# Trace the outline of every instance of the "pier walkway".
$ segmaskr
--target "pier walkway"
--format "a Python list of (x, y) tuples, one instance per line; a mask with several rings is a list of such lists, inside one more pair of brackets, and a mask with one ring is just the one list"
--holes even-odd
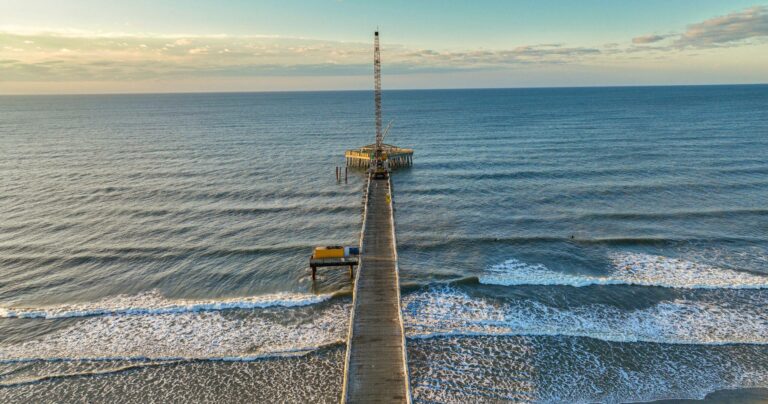
[(389, 179), (375, 179), (369, 177), (367, 188), (361, 242), (361, 255), (354, 287), (353, 304), (346, 354), (342, 402), (353, 403), (385, 402), (390, 403), (410, 403), (404, 333), (400, 305), (400, 294), (393, 210), (391, 200), (391, 184)]

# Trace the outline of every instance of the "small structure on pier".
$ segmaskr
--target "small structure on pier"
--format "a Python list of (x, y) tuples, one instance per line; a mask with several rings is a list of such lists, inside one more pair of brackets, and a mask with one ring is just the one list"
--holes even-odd
[[(413, 161), (413, 149), (406, 148), (402, 148), (392, 145), (382, 143), (381, 147), (383, 159), (389, 162), (389, 168), (392, 169), (411, 166)], [(368, 168), (372, 165), (372, 161), (376, 160), (376, 145), (372, 144), (355, 149), (347, 150), (345, 153), (346, 167)]]
[(317, 267), (337, 267), (348, 266), (350, 278), (354, 278), (354, 268), (359, 262), (359, 246), (328, 246), (326, 247), (316, 247), (310, 258), (309, 264), (311, 269), (312, 277), (312, 281), (316, 280)]

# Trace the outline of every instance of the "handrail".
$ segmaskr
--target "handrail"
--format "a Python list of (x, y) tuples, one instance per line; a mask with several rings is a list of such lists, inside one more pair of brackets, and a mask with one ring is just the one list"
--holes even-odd
[[(353, 291), (353, 297), (351, 313), (349, 320), (347, 343), (343, 379), (341, 402), (345, 404), (347, 396), (348, 373), (351, 356), (351, 348), (354, 323), (354, 317), (356, 304), (358, 293), (359, 278), (362, 271), (362, 259), (358, 265), (358, 267), (355, 277)], [(372, 179), (372, 172), (368, 176), (368, 177), (364, 199), (363, 220), (360, 236), (360, 255), (364, 255), (364, 236), (367, 223), (368, 203), (368, 199), (370, 195), (370, 191)]]
[(390, 201), (390, 216), (392, 232), (392, 237), (394, 248), (395, 274), (397, 283), (396, 292), (397, 290), (398, 317), (401, 330), (403, 353), (403, 358), (406, 395), (406, 400), (408, 404), (412, 403), (409, 375), (407, 348), (405, 337), (405, 332), (402, 314), (400, 286), (399, 269), (399, 259), (397, 250), (397, 246), (394, 215), (394, 206), (393, 189), (391, 180), (391, 176), (388, 177)]

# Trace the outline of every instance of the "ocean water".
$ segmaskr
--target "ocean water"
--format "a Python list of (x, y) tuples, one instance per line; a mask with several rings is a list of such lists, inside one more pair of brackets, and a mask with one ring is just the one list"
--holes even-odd
[[(700, 399), (729, 389), (740, 400), (768, 400), (768, 250), (768, 86), (709, 86), (703, 87), (384, 91), (384, 118), (395, 122), (386, 142), (415, 148), (414, 166), (393, 174), (407, 349), (413, 399), (417, 402), (632, 402), (668, 399)], [(373, 105), (371, 92), (285, 93), (0, 97), (0, 402), (337, 402), (340, 395), (351, 286), (345, 270), (323, 269), (312, 283), (306, 263), (313, 245), (354, 244), (360, 233), (363, 173), (351, 170), (348, 184), (335, 183), (334, 168), (343, 164), (343, 149), (372, 143)]]

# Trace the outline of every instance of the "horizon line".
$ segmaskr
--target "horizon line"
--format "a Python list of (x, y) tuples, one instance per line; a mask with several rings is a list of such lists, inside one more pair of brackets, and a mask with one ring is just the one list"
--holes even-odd
[[(624, 85), (583, 85), (561, 86), (531, 86), (509, 87), (446, 87), (424, 88), (397, 88), (383, 89), (382, 92), (397, 91), (441, 91), (464, 90), (515, 90), (538, 89), (598, 89), (621, 88), (644, 88), (667, 87), (701, 87), (746, 86), (767, 86), (768, 82), (753, 82), (751, 83), (715, 83), (693, 84), (646, 84)], [(180, 91), (158, 92), (103, 92), (81, 93), (0, 93), (0, 97), (70, 96), (129, 95), (183, 95), (220, 94), (232, 94), (307, 93), (357, 92), (372, 92), (374, 88), (369, 89), (332, 89), (310, 90), (264, 90), (242, 91)]]

